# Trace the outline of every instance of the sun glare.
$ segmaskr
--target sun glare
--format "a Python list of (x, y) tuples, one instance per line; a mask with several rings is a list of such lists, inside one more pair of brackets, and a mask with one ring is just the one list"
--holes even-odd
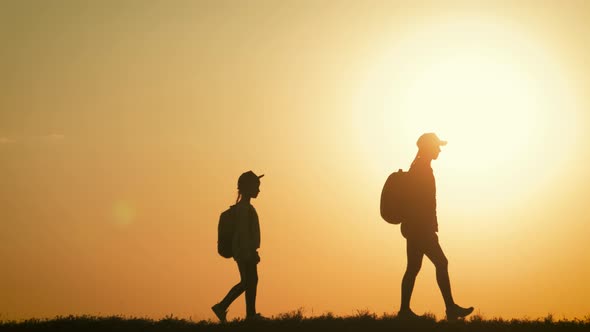
[[(456, 18), (447, 22), (430, 23), (407, 32), (405, 38), (395, 41), (390, 48), (384, 51), (383, 60), (373, 67), (359, 94), (356, 119), (361, 143), (360, 149), (368, 154), (368, 160), (374, 160), (379, 171), (408, 167), (415, 152), (415, 141), (421, 133), (433, 131), (448, 142), (436, 167), (457, 190), (477, 186), (484, 196), (477, 208), (507, 203), (547, 184), (547, 180), (557, 173), (560, 163), (565, 162), (573, 139), (575, 122), (573, 116), (576, 103), (567, 79), (567, 70), (560, 66), (557, 52), (514, 24), (471, 19), (461, 20)], [(502, 190), (500, 184), (508, 181), (514, 184), (509, 192)], [(391, 165), (397, 158), (409, 159), (401, 165)]]

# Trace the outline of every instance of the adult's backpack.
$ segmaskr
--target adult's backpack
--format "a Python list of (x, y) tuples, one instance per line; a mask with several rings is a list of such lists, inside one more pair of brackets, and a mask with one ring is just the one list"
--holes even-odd
[(233, 249), (232, 251), (233, 238), (236, 226), (236, 209), (234, 205), (221, 213), (219, 220), (218, 227), (218, 252), (221, 256), (225, 258), (229, 258), (233, 257)]
[(382, 189), (380, 205), (380, 212), (383, 219), (387, 222), (393, 224), (400, 224), (404, 219), (408, 210), (409, 199), (411, 186), (410, 179), (410, 172), (404, 172), (401, 168), (398, 171), (391, 174), (387, 179)]

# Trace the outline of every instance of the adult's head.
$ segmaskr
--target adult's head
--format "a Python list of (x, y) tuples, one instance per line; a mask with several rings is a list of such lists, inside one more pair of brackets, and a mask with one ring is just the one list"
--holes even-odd
[(264, 175), (257, 176), (253, 171), (249, 171), (242, 174), (241, 175), (238, 180), (238, 190), (239, 194), (243, 197), (247, 197), (256, 198), (260, 191), (259, 186), (260, 188), (260, 180)]
[(419, 150), (418, 152), (418, 156), (425, 159), (436, 160), (441, 150), (439, 146), (445, 146), (447, 143), (447, 141), (441, 141), (435, 133), (426, 133), (421, 135), (417, 141), (417, 145)]

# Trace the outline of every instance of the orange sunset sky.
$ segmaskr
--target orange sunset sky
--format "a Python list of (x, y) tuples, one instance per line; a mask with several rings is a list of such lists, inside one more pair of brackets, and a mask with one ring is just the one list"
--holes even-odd
[[(448, 259), (454, 297), (460, 305), (476, 307), (485, 317), (533, 318), (552, 313), (557, 317), (580, 318), (590, 314), (590, 232), (589, 228), (590, 162), (590, 3), (581, 1), (261, 1), (0, 1), (0, 320), (73, 314), (120, 315), (159, 318), (169, 314), (192, 319), (213, 319), (211, 307), (240, 279), (234, 261), (221, 258), (216, 251), (218, 214), (235, 201), (237, 176), (248, 169), (263, 174), (260, 197), (252, 201), (260, 217), (262, 234), (258, 311), (269, 316), (303, 307), (309, 316), (327, 312), (348, 316), (359, 310), (394, 313), (399, 308), (400, 284), (405, 267), (405, 242), (397, 227), (379, 218), (379, 195), (388, 173), (411, 164), (419, 134), (433, 131), (449, 142), (433, 165), (437, 180), (439, 237)], [(432, 264), (426, 260), (416, 282), (412, 305), (415, 312), (445, 315)], [(242, 297), (230, 309), (229, 318), (245, 316)]]

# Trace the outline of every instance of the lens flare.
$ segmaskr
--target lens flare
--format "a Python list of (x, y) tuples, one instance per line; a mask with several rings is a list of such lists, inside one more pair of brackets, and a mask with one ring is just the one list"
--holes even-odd
[(136, 209), (133, 204), (127, 201), (123, 200), (119, 200), (114, 203), (112, 207), (112, 217), (115, 224), (121, 227), (125, 227), (131, 225), (135, 221), (137, 213), (136, 214)]

